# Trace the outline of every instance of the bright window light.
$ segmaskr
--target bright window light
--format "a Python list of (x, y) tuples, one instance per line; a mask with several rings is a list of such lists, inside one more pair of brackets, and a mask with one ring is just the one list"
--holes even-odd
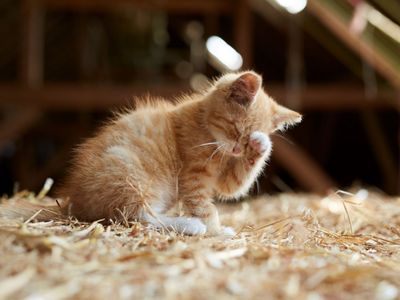
[(275, 0), (279, 5), (286, 9), (289, 13), (294, 14), (296, 14), (300, 12), (305, 8), (307, 4), (307, 0)]
[(226, 70), (235, 71), (241, 68), (243, 61), (242, 56), (231, 46), (227, 43), (221, 38), (217, 36), (210, 36), (206, 42), (206, 48), (212, 59), (211, 62), (218, 65), (217, 67), (222, 67)]

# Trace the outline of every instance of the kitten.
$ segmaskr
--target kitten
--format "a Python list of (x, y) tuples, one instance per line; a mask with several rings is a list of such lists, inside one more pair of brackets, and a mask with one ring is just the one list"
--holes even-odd
[[(162, 101), (149, 101), (136, 109), (120, 115), (77, 149), (71, 170), (60, 195), (67, 200), (61, 209), (62, 214), (75, 216), (79, 220), (90, 221), (101, 219), (134, 219), (148, 223), (158, 228), (166, 228), (190, 235), (204, 234), (215, 235), (221, 234), (234, 235), (234, 229), (221, 226), (217, 210), (213, 202), (214, 198), (235, 199), (246, 194), (270, 156), (273, 147), (268, 135), (277, 130), (281, 130), (300, 121), (301, 115), (277, 104), (263, 91), (261, 75), (248, 71), (234, 74), (226, 74), (218, 80), (204, 93), (192, 96), (176, 104), (167, 103)], [(175, 217), (167, 216), (166, 212), (180, 201), (185, 212), (185, 216)]]

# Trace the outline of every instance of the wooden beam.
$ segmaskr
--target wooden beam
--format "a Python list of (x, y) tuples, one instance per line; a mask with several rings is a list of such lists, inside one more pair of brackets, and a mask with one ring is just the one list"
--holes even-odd
[(333, 11), (329, 9), (323, 1), (313, 0), (308, 0), (307, 9), (337, 36), (364, 59), (369, 63), (397, 89), (400, 89), (400, 72), (398, 71), (398, 67), (394, 66), (377, 51), (356, 34), (351, 32), (348, 25), (336, 16)]
[(287, 26), (287, 14), (284, 13), (276, 8), (273, 4), (273, 2), (271, 2), (263, 0), (249, 0), (249, 4), (253, 12), (258, 14), (259, 15), (265, 20), (272, 25), (277, 28), (282, 32), (286, 32)]
[[(81, 85), (69, 84), (48, 84), (40, 88), (31, 88), (18, 85), (0, 85), (0, 107), (12, 104), (16, 104), (49, 110), (102, 110), (130, 104), (137, 97), (146, 95), (159, 96), (170, 98), (190, 91), (189, 87), (183, 83), (173, 84), (143, 85), (121, 86)], [(322, 111), (349, 110), (370, 109), (396, 109), (400, 112), (400, 94), (393, 91), (380, 91), (374, 99), (366, 99), (364, 87), (344, 84), (332, 84), (328, 85), (310, 85), (300, 91), (301, 111), (310, 111), (315, 110)], [(265, 87), (269, 94), (280, 103), (288, 105), (287, 96), (287, 91), (283, 85), (269, 85)]]
[(392, 19), (398, 24), (400, 25), (400, 2), (397, 0), (383, 0), (385, 1), (379, 0), (371, 0), (367, 2), (372, 2), (373, 5), (377, 7), (381, 10)]
[[(299, 110), (306, 111), (313, 110), (332, 111), (341, 110), (346, 111), (350, 110), (371, 109), (384, 109), (390, 108), (395, 109), (400, 112), (400, 93), (392, 90), (379, 91), (375, 97), (371, 99), (368, 99), (365, 94), (365, 90), (363, 86), (338, 83), (334, 83), (330, 84), (320, 84), (308, 85), (301, 90), (299, 102), (301, 105)], [(285, 87), (281, 85), (267, 85), (266, 88), (267, 92), (280, 103), (290, 106), (290, 104), (287, 100), (287, 92)]]
[(332, 189), (334, 189), (336, 185), (334, 182), (312, 158), (297, 145), (291, 144), (278, 137), (272, 137), (275, 149), (273, 153), (272, 159), (274, 159), (290, 173), (305, 189), (320, 194), (326, 194)]
[(191, 14), (218, 13), (231, 13), (235, 3), (231, 0), (192, 0), (188, 1), (174, 0), (169, 0), (165, 1), (161, 0), (115, 0), (111, 1), (107, 0), (41, 0), (48, 9), (54, 10), (87, 11), (99, 11), (106, 12), (111, 10), (132, 9), (158, 11), (166, 11), (170, 13), (184, 14), (193, 13)]
[(288, 28), (288, 20), (291, 19), (296, 22), (297, 26), (302, 28), (318, 43), (329, 52), (352, 72), (360, 78), (362, 78), (362, 73), (361, 75), (362, 67), (359, 57), (350, 49), (345, 45), (341, 43), (337, 43), (335, 37), (330, 30), (320, 25), (319, 21), (314, 18), (306, 17), (299, 17), (291, 15), (276, 7), (277, 4), (273, 5), (275, 3), (262, 0), (250, 0), (250, 3), (254, 12), (261, 16), (267, 22), (271, 24), (283, 33), (286, 33)]
[(234, 16), (234, 43), (236, 48), (243, 58), (243, 64), (242, 69), (248, 69), (253, 67), (253, 21), (249, 4), (247, 0), (237, 0), (236, 10)]
[(189, 90), (188, 86), (182, 84), (170, 85), (160, 84), (156, 86), (147, 86), (142, 85), (130, 86), (111, 86), (89, 85), (61, 84), (53, 84), (40, 88), (29, 88), (16, 85), (0, 86), (0, 105), (17, 104), (52, 110), (76, 110), (80, 111), (91, 110), (103, 110), (112, 107), (132, 104), (134, 97), (147, 95), (169, 97), (175, 96), (179, 95), (182, 91)]
[(43, 80), (43, 67), (44, 63), (43, 61), (44, 57), (43, 53), (44, 49), (44, 12), (43, 8), (40, 4), (39, 0), (24, 0), (21, 5), (22, 9), (21, 19), (22, 21), (22, 32), (21, 55), (20, 78), (23, 83), (24, 84), (31, 87), (40, 85)]

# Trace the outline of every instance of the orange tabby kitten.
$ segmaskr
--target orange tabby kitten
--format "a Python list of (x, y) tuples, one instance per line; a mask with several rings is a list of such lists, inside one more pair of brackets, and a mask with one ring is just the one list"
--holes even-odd
[[(269, 134), (301, 121), (301, 115), (277, 104), (262, 90), (262, 78), (254, 72), (244, 72), (235, 74), (226, 74), (214, 83), (205, 93), (194, 96), (175, 105), (160, 101), (149, 103), (120, 116), (77, 149), (72, 168), (61, 195), (68, 200), (61, 210), (63, 214), (74, 216), (80, 220), (91, 221), (102, 219), (122, 219), (123, 215), (130, 220), (135, 219), (149, 223), (158, 228), (169, 228), (181, 233), (192, 235), (207, 233), (211, 235), (222, 234), (231, 235), (235, 234), (233, 229), (221, 226), (217, 210), (213, 202), (214, 198), (232, 199), (245, 195), (262, 169), (272, 150), (272, 146)], [(172, 206), (176, 205), (180, 200), (186, 216), (172, 217), (165, 214)]]

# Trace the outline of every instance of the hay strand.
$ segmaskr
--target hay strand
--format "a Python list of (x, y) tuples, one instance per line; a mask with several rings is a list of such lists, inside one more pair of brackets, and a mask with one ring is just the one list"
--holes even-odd
[[(114, 223), (104, 227), (99, 220), (88, 224), (71, 219), (36, 222), (34, 214), (26, 223), (19, 220), (0, 219), (0, 299), (178, 299), (257, 299), (399, 299), (400, 293), (400, 198), (391, 198), (366, 190), (359, 190), (352, 193), (340, 191), (323, 198), (314, 195), (286, 193), (275, 196), (265, 196), (232, 205), (224, 204), (219, 207), (222, 222), (237, 229), (238, 233), (234, 238), (218, 237), (191, 237), (179, 235), (172, 231), (155, 231), (144, 225), (121, 217), (122, 224)], [(21, 200), (53, 204), (53, 200), (45, 196), (44, 192), (35, 197), (30, 193), (22, 191), (13, 198), (0, 200), (7, 201)]]

